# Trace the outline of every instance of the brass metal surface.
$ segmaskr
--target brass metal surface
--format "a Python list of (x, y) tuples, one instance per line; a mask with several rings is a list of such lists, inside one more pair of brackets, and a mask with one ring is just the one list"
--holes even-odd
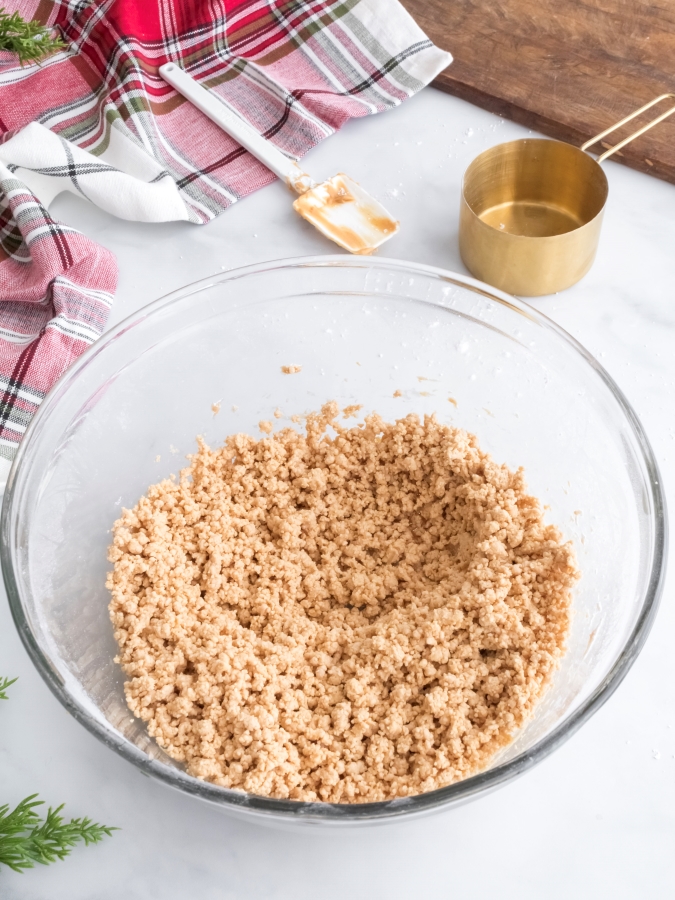
[[(668, 99), (675, 99), (675, 93), (667, 93), (661, 95), (638, 109), (582, 145), (581, 150), (585, 151), (605, 137), (654, 106)], [(649, 130), (675, 113), (675, 105), (634, 132), (599, 156), (597, 160), (600, 163)]]
[(574, 284), (586, 274), (595, 259), (608, 190), (607, 178), (599, 163), (633, 139), (675, 112), (674, 106), (604, 153), (597, 161), (583, 151), (656, 104), (675, 95), (663, 94), (579, 148), (563, 142), (543, 139), (523, 139), (499, 145), (484, 151), (470, 165), (464, 174), (460, 214), (459, 243), (463, 261), (474, 276), (500, 289), (523, 296), (536, 296), (558, 292)]
[(479, 155), (465, 172), (460, 220), (460, 251), (465, 264), (476, 277), (508, 292), (525, 296), (549, 294), (571, 286), (589, 270), (595, 256), (608, 186), (604, 171), (590, 156), (566, 143), (542, 139), (525, 139), (496, 146)]

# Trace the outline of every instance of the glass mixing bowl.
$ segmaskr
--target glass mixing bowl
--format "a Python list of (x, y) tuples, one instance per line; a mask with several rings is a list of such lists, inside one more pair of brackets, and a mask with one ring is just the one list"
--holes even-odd
[[(149, 775), (228, 811), (274, 823), (350, 824), (405, 817), (458, 804), (504, 783), (530, 768), (570, 737), (615, 690), (640, 651), (654, 616), (665, 568), (665, 507), (657, 465), (637, 417), (613, 381), (595, 360), (565, 332), (527, 304), (469, 278), (408, 262), (339, 256), (264, 263), (207, 278), (148, 305), (103, 337), (70, 368), (43, 402), (23, 440), (10, 475), (2, 513), (2, 567), (16, 625), (32, 659), (59, 700), (93, 734)], [(279, 407), (286, 416), (317, 409), (329, 398), (380, 412), (388, 421), (411, 413), (436, 413), (441, 421), (470, 430), (499, 462), (524, 467), (529, 488), (549, 509), (547, 515), (574, 543), (582, 576), (575, 591), (568, 651), (533, 716), (485, 772), (431, 793), (387, 802), (350, 805), (275, 800), (224, 789), (189, 776), (161, 750), (127, 708), (107, 606), (105, 581), (110, 530), (122, 507), (132, 507), (150, 484), (180, 470), (200, 433), (213, 445), (237, 430), (257, 434), (260, 419), (272, 419)], [(298, 375), (282, 375), (281, 365), (301, 364)]]

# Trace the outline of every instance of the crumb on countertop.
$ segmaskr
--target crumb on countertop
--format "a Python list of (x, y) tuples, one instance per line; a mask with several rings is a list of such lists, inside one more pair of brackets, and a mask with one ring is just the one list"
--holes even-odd
[(448, 402), (452, 403), (456, 408), (458, 406), (456, 399), (452, 397), (448, 397)]
[(299, 365), (284, 365), (280, 367), (283, 374), (295, 374), (301, 372), (303, 366)]
[(157, 483), (115, 523), (109, 576), (110, 612), (123, 669), (127, 704), (167, 753), (197, 778), (260, 795), (309, 801), (366, 802), (414, 795), (448, 785), (483, 769), (528, 718), (563, 653), (569, 623), (570, 589), (578, 576), (572, 548), (544, 518), (538, 501), (527, 493), (523, 473), (495, 463), (469, 433), (411, 414), (391, 424), (371, 413), (362, 425), (340, 425), (338, 404), (329, 403), (307, 419), (305, 434), (289, 427), (264, 440), (236, 433), (214, 450), (202, 441), (178, 480)]
[(261, 420), (258, 425), (260, 431), (268, 435), (272, 433), (273, 429), (273, 423), (268, 420)]
[(211, 407), (214, 417), (220, 412), (221, 408), (221, 400), (214, 402)]
[(402, 395), (402, 391), (398, 389), (394, 391), (393, 396), (395, 398), (400, 398)]
[(363, 408), (363, 404), (353, 404), (345, 407), (342, 412), (343, 418), (347, 419), (351, 417), (356, 418), (358, 415), (359, 411)]
[(283, 413), (278, 407), (274, 412), (273, 414), (276, 419), (280, 419), (283, 417)]
[(157, 455), (155, 458), (155, 462), (157, 463), (161, 462), (161, 455)]

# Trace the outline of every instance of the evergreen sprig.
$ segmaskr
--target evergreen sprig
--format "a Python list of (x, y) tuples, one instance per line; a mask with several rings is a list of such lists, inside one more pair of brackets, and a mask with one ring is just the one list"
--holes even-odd
[(27, 21), (16, 11), (10, 15), (4, 7), (0, 7), (0, 50), (5, 50), (17, 54), (21, 66), (28, 62), (38, 62), (45, 57), (66, 46), (61, 37), (53, 37), (48, 27), (36, 21)]
[[(89, 818), (75, 818), (66, 822), (61, 814), (64, 804), (55, 808), (49, 807), (44, 819), (35, 811), (37, 807), (44, 805), (44, 801), (36, 799), (38, 795), (33, 794), (23, 799), (11, 812), (8, 803), (0, 807), (0, 865), (5, 865), (17, 872), (34, 867), (35, 863), (46, 865), (65, 858), (77, 844), (83, 842), (86, 846), (97, 843), (117, 829), (92, 822)], [(0, 678), (0, 699), (8, 699), (4, 691), (18, 679)]]
[(17, 681), (17, 678), (10, 679), (3, 676), (0, 680), (0, 700), (4, 700), (8, 699), (7, 695), (5, 692), (7, 688), (8, 688)]
[(44, 803), (37, 799), (37, 793), (22, 800), (10, 813), (8, 804), (0, 807), (0, 864), (4, 864), (17, 872), (34, 867), (35, 863), (46, 865), (65, 858), (78, 843), (82, 842), (86, 845), (97, 843), (117, 829), (95, 823), (88, 818), (74, 818), (67, 823), (60, 814), (64, 804), (56, 808), (50, 807), (43, 821), (34, 809)]

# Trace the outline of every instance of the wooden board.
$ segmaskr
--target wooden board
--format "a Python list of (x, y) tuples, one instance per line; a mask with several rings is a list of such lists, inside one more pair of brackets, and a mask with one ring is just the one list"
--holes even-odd
[[(435, 43), (453, 54), (455, 62), (433, 83), (439, 88), (552, 137), (579, 145), (653, 98), (667, 92), (675, 92), (675, 2), (669, 0), (439, 0), (402, 0), (403, 4)], [(630, 166), (675, 184), (675, 114), (613, 157)], [(640, 119), (622, 129), (621, 138), (648, 119)], [(660, 113), (668, 108), (665, 102), (655, 109)]]

